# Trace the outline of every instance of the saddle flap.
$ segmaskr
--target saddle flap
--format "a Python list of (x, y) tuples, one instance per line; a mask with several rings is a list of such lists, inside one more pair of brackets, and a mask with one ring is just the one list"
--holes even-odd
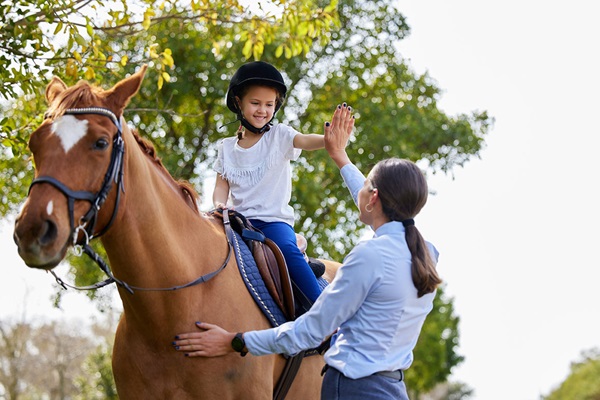
[(265, 237), (263, 233), (252, 225), (242, 214), (232, 210), (214, 210), (211, 214), (222, 219), (235, 231), (240, 235), (249, 248), (266, 287), (274, 301), (280, 308), (287, 320), (294, 320), (296, 315), (294, 295), (290, 278), (284, 256), (278, 246), (271, 240)]
[(275, 282), (280, 282), (281, 286), (282, 301), (284, 306), (282, 309), (288, 318), (291, 320), (295, 319), (295, 303), (290, 276), (284, 257), (280, 249), (272, 240), (265, 238), (265, 247), (270, 250), (265, 252), (267, 260), (272, 257), (267, 264)]
[[(259, 242), (253, 242), (251, 250), (261, 276), (267, 288), (282, 311), (286, 312), (283, 302), (283, 293), (278, 269), (270, 268), (271, 265), (275, 265), (277, 262), (274, 256), (270, 250), (265, 248), (266, 244)], [(289, 319), (288, 315), (285, 316)]]

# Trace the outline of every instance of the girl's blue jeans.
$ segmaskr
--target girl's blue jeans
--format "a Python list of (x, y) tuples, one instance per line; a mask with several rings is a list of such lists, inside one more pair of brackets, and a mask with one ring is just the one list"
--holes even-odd
[(263, 232), (265, 236), (275, 242), (282, 252), (284, 256), (291, 278), (305, 295), (314, 303), (321, 292), (321, 290), (317, 282), (315, 275), (297, 246), (295, 232), (292, 226), (283, 222), (266, 222), (252, 218), (250, 221), (253, 226)]

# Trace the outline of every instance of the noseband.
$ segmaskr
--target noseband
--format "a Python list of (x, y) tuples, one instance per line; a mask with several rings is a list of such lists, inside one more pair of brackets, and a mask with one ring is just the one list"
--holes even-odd
[[(34, 185), (44, 183), (50, 184), (64, 194), (67, 199), (71, 233), (73, 237), (73, 249), (81, 248), (75, 252), (80, 256), (82, 251), (86, 254), (107, 274), (109, 278), (93, 285), (80, 287), (68, 284), (50, 270), (58, 284), (64, 288), (68, 287), (80, 290), (91, 290), (100, 288), (112, 283), (117, 283), (133, 295), (134, 290), (147, 291), (171, 291), (181, 289), (205, 282), (211, 279), (223, 270), (228, 263), (231, 255), (232, 245), (228, 238), (228, 252), (225, 261), (217, 270), (199, 277), (193, 281), (177, 286), (161, 288), (146, 288), (129, 285), (125, 282), (114, 277), (109, 266), (104, 261), (93, 249), (89, 244), (90, 240), (103, 234), (108, 230), (114, 221), (117, 214), (121, 194), (124, 190), (123, 179), (123, 168), (124, 142), (122, 136), (122, 127), (120, 119), (109, 109), (98, 107), (81, 108), (67, 109), (63, 115), (71, 115), (94, 114), (101, 115), (109, 118), (117, 128), (117, 132), (113, 141), (113, 147), (109, 166), (104, 178), (101, 189), (95, 193), (87, 191), (75, 191), (70, 189), (63, 183), (51, 176), (41, 176), (34, 179), (29, 188), (29, 193)], [(115, 204), (111, 218), (105, 227), (99, 233), (94, 234), (99, 212), (113, 186), (113, 182), (118, 188), (116, 195)], [(74, 213), (74, 205), (76, 200), (83, 200), (91, 203), (90, 209), (80, 218), (79, 225), (75, 228)], [(81, 230), (84, 234), (84, 242), (80, 243), (78, 237)]]

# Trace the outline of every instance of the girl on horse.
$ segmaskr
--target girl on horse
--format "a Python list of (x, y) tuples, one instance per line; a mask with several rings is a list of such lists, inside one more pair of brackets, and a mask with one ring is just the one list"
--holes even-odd
[(298, 158), (302, 150), (316, 150), (324, 147), (323, 134), (303, 134), (284, 124), (273, 124), (274, 117), (285, 99), (287, 88), (280, 72), (269, 63), (258, 61), (242, 65), (232, 77), (226, 97), (227, 105), (241, 123), (236, 136), (223, 139), (218, 143), (218, 155), (214, 166), (217, 176), (213, 198), (214, 208), (226, 208), (230, 197), (234, 209), (242, 214), (268, 238), (274, 241), (282, 251), (292, 279), (312, 304), (322, 292), (315, 275), (297, 245), (294, 229), (294, 210), (289, 204), (291, 197), (291, 161)]

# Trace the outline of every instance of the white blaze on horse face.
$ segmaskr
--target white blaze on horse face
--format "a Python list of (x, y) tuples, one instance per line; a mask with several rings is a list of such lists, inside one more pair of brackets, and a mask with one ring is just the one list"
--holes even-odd
[(48, 216), (51, 216), (53, 211), (53, 202), (52, 200), (48, 203), (47, 207), (46, 211), (47, 211)]
[(79, 120), (71, 115), (65, 115), (53, 122), (51, 131), (59, 137), (62, 145), (66, 153), (82, 138), (86, 135), (88, 122), (87, 120)]

